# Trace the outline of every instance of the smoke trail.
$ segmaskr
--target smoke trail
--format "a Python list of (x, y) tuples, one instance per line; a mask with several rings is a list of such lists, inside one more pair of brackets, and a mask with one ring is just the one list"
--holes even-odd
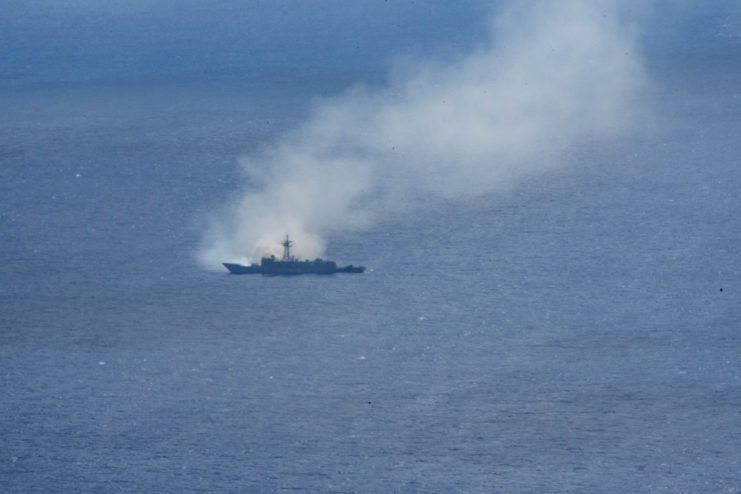
[(413, 69), (394, 72), (384, 90), (355, 88), (320, 106), (304, 124), (258, 154), (242, 160), (251, 183), (229, 222), (215, 222), (206, 234), (201, 259), (211, 266), (225, 260), (251, 258), (279, 250), (279, 240), (288, 232), (297, 242), (297, 255), (310, 258), (323, 253), (326, 235), (334, 230), (365, 227), (381, 214), (413, 206), (416, 198), (426, 196), (469, 197), (507, 187), (524, 175), (536, 173), (558, 163), (561, 151), (581, 139), (618, 135), (634, 123), (640, 111), (639, 100), (645, 77), (630, 30), (619, 22), (617, 9), (574, 1), (526, 4), (508, 11), (494, 22), (490, 42), (453, 64), (418, 63)]

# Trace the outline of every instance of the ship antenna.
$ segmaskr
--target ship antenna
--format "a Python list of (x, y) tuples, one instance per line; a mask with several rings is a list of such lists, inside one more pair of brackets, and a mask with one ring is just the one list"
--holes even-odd
[(293, 244), (293, 242), (289, 240), (288, 234), (287, 236), (286, 234), (286, 238), (282, 245), (284, 248), (283, 256), (282, 257), (282, 261), (291, 261), (290, 248)]

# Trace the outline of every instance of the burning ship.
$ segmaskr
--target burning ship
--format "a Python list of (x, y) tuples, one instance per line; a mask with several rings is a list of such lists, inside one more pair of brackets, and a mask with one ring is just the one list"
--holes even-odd
[(366, 267), (349, 265), (344, 267), (338, 267), (335, 262), (321, 259), (318, 258), (312, 261), (308, 260), (299, 260), (291, 255), (290, 250), (294, 243), (287, 236), (282, 245), (284, 249), (282, 257), (279, 261), (274, 254), (269, 257), (263, 257), (260, 264), (253, 263), (247, 266), (241, 264), (227, 263), (222, 264), (233, 274), (248, 274), (281, 275), (320, 274), (349, 273), (363, 273)]

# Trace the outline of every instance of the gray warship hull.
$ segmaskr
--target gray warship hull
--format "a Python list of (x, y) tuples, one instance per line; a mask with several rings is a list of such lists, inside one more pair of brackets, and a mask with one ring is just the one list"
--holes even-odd
[(261, 264), (253, 264), (246, 266), (241, 264), (227, 263), (222, 264), (233, 274), (259, 274), (271, 276), (287, 276), (307, 274), (315, 274), (326, 275), (338, 273), (363, 273), (366, 267), (349, 265), (350, 266), (338, 267), (335, 262), (327, 261), (272, 261), (266, 264), (264, 259)]

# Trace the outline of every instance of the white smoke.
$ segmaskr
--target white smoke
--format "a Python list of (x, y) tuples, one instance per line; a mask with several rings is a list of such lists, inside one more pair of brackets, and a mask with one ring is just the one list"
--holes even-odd
[(581, 139), (613, 138), (631, 127), (641, 114), (641, 96), (646, 80), (631, 28), (620, 21), (617, 9), (596, 2), (566, 1), (522, 3), (499, 16), (493, 24), (491, 39), (482, 47), (452, 64), (419, 63), (396, 70), (383, 90), (355, 88), (319, 106), (304, 124), (258, 154), (242, 160), (251, 184), (228, 221), (214, 222), (205, 237), (201, 258), (208, 265), (245, 257), (253, 259), (277, 250), (286, 233), (296, 240), (296, 254), (310, 259), (323, 253), (326, 235), (336, 230), (365, 227), (382, 214), (414, 207), (416, 199), (424, 196), (469, 197), (512, 185), (518, 179), (556, 165), (565, 149)]

